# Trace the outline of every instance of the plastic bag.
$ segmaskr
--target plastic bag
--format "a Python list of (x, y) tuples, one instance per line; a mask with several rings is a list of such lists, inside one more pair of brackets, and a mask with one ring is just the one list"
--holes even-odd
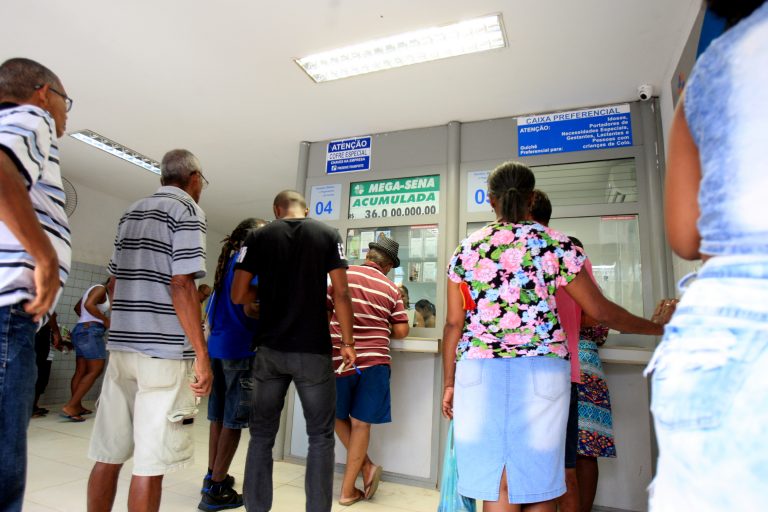
[(458, 471), (453, 441), (453, 419), (449, 426), (447, 437), (443, 464), (443, 468), (440, 488), (441, 492), (440, 502), (438, 508), (438, 512), (476, 512), (476, 504), (474, 499), (462, 496), (458, 492), (457, 486), (458, 480)]

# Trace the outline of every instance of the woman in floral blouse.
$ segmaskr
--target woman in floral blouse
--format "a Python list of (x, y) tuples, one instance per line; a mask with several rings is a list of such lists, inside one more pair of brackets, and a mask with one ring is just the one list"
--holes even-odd
[(488, 194), (498, 220), (470, 235), (455, 251), (448, 270), (447, 316), (444, 331), (444, 391), (442, 407), (445, 416), (454, 419), (459, 494), (484, 500), (484, 511), (555, 511), (554, 499), (564, 493), (564, 448), (570, 384), (569, 356), (564, 331), (559, 322), (554, 296), (558, 287), (564, 287), (589, 316), (618, 331), (657, 335), (662, 333), (661, 325), (633, 315), (605, 299), (589, 277), (580, 273), (585, 257), (580, 248), (573, 245), (565, 235), (529, 220), (528, 210), (536, 178), (526, 165), (508, 162), (496, 168), (488, 179)]

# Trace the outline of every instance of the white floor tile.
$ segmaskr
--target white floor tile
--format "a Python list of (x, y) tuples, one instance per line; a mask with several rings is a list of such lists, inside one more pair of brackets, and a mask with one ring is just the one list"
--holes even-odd
[[(29, 431), (29, 458), (27, 488), (24, 510), (30, 512), (76, 512), (86, 510), (87, 482), (93, 463), (86, 457), (94, 416), (87, 416), (87, 422), (73, 423), (58, 417), (58, 407), (52, 407), (48, 417), (32, 419)], [(204, 413), (206, 409), (204, 402), (201, 408), (201, 414), (193, 429), (195, 439), (196, 459), (190, 467), (169, 474), (164, 478), (161, 511), (196, 511), (200, 498), (199, 490), (207, 467), (208, 425)], [(333, 511), (409, 512), (431, 512), (436, 510), (439, 499), (438, 491), (387, 482), (382, 482), (373, 500), (360, 502), (348, 508), (337, 504), (341, 483), (341, 474), (335, 474)], [(304, 483), (304, 466), (277, 460), (274, 465), (273, 481), (275, 486), (273, 512), (302, 512), (305, 506)], [(241, 492), (249, 436), (245, 431), (230, 471), (236, 480), (235, 488)], [(114, 510), (125, 510), (131, 475), (132, 463), (128, 460), (121, 473)], [(85, 406), (92, 408), (90, 403)]]

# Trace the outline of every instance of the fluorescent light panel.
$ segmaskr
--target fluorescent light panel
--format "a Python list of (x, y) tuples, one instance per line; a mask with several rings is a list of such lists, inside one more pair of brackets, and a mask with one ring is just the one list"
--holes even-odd
[(294, 61), (316, 82), (322, 82), (414, 64), (505, 47), (506, 42), (500, 13), (449, 25), (419, 30), (315, 54)]
[(72, 137), (133, 164), (159, 175), (161, 172), (160, 163), (152, 159), (97, 133), (90, 130), (83, 130), (69, 134)]

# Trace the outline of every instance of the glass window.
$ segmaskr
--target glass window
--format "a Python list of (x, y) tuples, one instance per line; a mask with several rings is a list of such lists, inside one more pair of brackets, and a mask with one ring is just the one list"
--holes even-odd
[(634, 158), (625, 159), (563, 164), (533, 167), (537, 187), (547, 193), (554, 206), (637, 202), (638, 196), (635, 163)]
[(382, 233), (398, 242), (401, 266), (391, 271), (388, 277), (401, 288), (411, 326), (432, 328), (436, 327), (437, 284), (439, 268), (438, 263), (438, 228), (436, 224), (424, 225), (347, 229), (346, 246), (347, 258), (350, 264), (360, 264), (364, 261), (370, 243), (375, 241)]
[[(595, 278), (605, 296), (636, 315), (643, 316), (642, 272), (638, 219), (636, 214), (612, 216), (551, 219), (550, 226), (554, 229), (577, 238), (583, 243), (585, 251), (591, 261)], [(467, 235), (482, 227), (486, 223), (469, 223)]]

